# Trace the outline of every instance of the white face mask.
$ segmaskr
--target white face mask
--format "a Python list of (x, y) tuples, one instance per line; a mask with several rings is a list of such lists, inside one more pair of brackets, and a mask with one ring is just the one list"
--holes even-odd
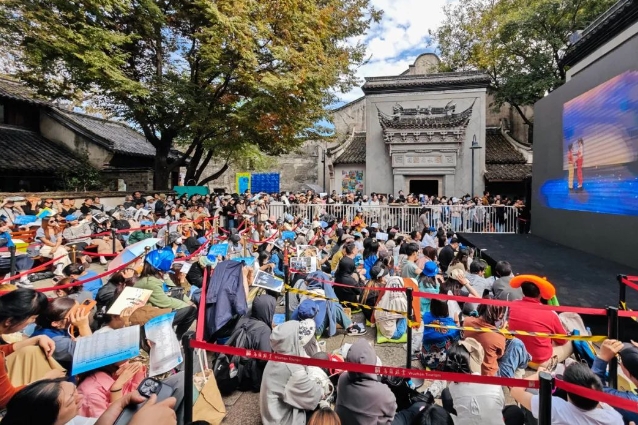
[(183, 242), (182, 238), (178, 238), (175, 242), (177, 245), (181, 245)]

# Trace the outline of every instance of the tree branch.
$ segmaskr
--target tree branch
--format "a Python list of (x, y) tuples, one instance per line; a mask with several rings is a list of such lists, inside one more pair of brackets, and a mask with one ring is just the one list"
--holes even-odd
[(199, 181), (203, 173), (211, 160), (213, 156), (213, 150), (209, 149), (205, 158), (201, 165), (199, 165), (194, 177), (196, 181)]
[(223, 173), (227, 171), (229, 167), (229, 165), (228, 160), (217, 172), (199, 182), (198, 181), (198, 185), (204, 185), (211, 181), (215, 180), (220, 177)]
[(522, 110), (518, 104), (514, 102), (508, 100), (511, 106), (512, 105), (523, 120), (530, 128), (534, 128), (534, 123), (527, 118)]

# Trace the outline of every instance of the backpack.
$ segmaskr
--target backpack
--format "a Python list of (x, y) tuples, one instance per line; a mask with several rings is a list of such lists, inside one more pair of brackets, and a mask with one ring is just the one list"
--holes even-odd
[[(215, 361), (213, 371), (216, 380), (221, 394), (226, 396), (232, 394), (235, 390), (259, 392), (261, 383), (262, 372), (258, 367), (255, 359), (243, 357), (236, 355), (229, 357), (224, 354), (220, 354)], [(248, 340), (245, 324), (241, 324), (233, 333), (227, 343), (228, 346), (240, 348), (247, 348)]]
[[(596, 357), (596, 351), (594, 345), (589, 341), (578, 341), (574, 340), (572, 342), (574, 354), (577, 360), (583, 363), (587, 363), (590, 368), (591, 368)], [(577, 329), (573, 330), (573, 335), (581, 335), (580, 331)]]
[[(579, 314), (567, 312), (564, 312), (558, 315), (564, 328), (569, 332), (575, 335), (591, 336), (591, 330), (585, 326)], [(575, 358), (580, 362), (587, 363), (591, 367), (596, 356), (596, 350), (592, 343), (588, 341), (579, 341), (573, 340), (572, 344)]]

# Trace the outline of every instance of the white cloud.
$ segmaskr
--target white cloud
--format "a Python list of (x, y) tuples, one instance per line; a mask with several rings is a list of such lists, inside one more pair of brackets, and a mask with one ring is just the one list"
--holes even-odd
[[(375, 76), (398, 75), (409, 68), (419, 54), (428, 51), (428, 30), (435, 30), (444, 19), (443, 10), (444, 5), (456, 0), (372, 0), (371, 2), (376, 8), (384, 11), (383, 17), (380, 23), (373, 24), (366, 35), (352, 40), (353, 44), (360, 41), (366, 44), (366, 51), (370, 61), (356, 71), (359, 78)], [(360, 88), (356, 88), (347, 93), (339, 95), (340, 99), (346, 103), (359, 97), (363, 94)]]

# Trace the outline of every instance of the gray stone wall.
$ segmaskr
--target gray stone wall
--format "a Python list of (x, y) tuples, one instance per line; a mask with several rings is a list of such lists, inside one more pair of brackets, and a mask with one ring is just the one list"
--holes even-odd
[[(517, 140), (524, 143), (532, 143), (529, 139), (529, 131), (528, 126), (518, 112), (510, 104), (506, 103), (499, 108), (495, 110), (493, 106), (494, 102), (493, 95), (488, 93), (487, 101), (486, 122), (487, 127), (500, 127), (503, 122), (505, 128), (509, 130), (509, 134)], [(533, 106), (523, 106), (521, 108), (528, 119), (533, 122), (534, 114), (534, 110)]]
[[(222, 190), (229, 193), (236, 193), (236, 173), (267, 173), (276, 172), (280, 174), (280, 191), (298, 191), (304, 183), (323, 186), (323, 166), (322, 162), (324, 145), (319, 142), (307, 142), (297, 150), (288, 154), (276, 157), (271, 157), (275, 165), (267, 169), (253, 169), (232, 165), (221, 177), (207, 184), (210, 190)], [(211, 175), (220, 169), (223, 163), (217, 162), (208, 166), (204, 175)], [(326, 188), (328, 185), (328, 174), (326, 174)]]
[(351, 134), (353, 130), (358, 131), (364, 131), (366, 128), (366, 104), (365, 99), (363, 97), (331, 112), (333, 122), (335, 126), (335, 132), (338, 140), (344, 140), (347, 136)]
[(150, 169), (146, 170), (140, 170), (122, 171), (118, 170), (108, 171), (103, 171), (102, 173), (106, 182), (106, 187), (110, 190), (116, 191), (118, 188), (118, 179), (123, 179), (126, 185), (126, 192), (137, 191), (147, 191), (153, 189), (153, 170)]

